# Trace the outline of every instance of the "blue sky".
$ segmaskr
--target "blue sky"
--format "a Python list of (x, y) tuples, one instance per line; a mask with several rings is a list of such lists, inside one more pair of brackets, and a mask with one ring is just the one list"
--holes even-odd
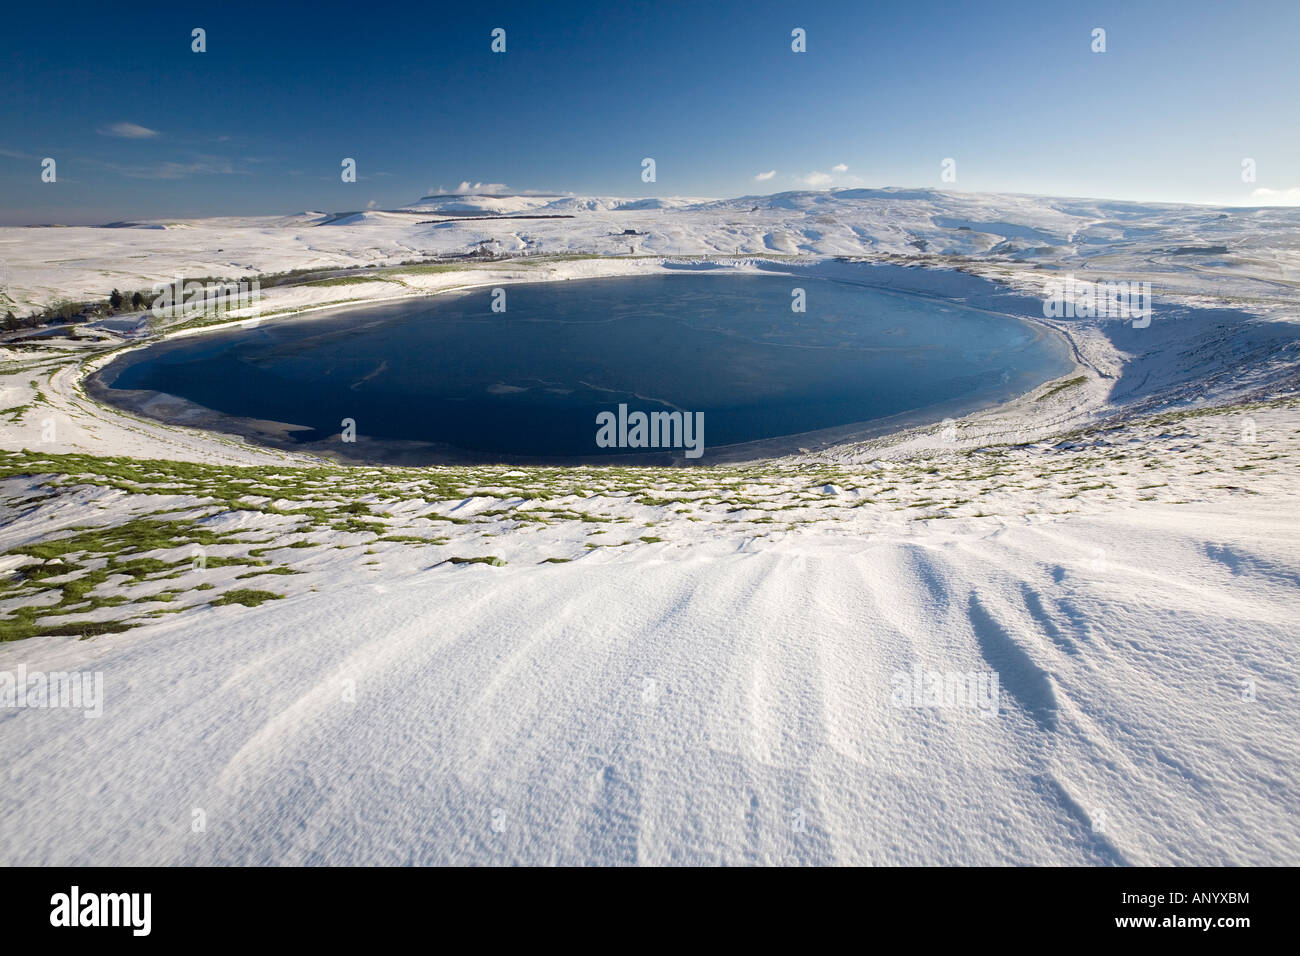
[[(951, 3), (747, 3), (315, 4), (293, 12), (267, 4), (10, 5), (0, 37), (4, 93), (0, 101), (0, 222), (103, 222), (122, 219), (394, 207), (434, 190), (485, 182), (510, 190), (626, 196), (730, 196), (826, 186), (892, 185), (1248, 205), (1300, 200), (1300, 2)], [(358, 182), (340, 181), (342, 158), (357, 159)], [(207, 30), (207, 53), (191, 53), (192, 28)], [(491, 53), (491, 30), (506, 29), (507, 53)], [(641, 159), (656, 159), (657, 183), (641, 182)], [(794, 27), (807, 30), (807, 53), (790, 51)], [(940, 182), (942, 159), (956, 159), (956, 182)], [(57, 183), (40, 181), (45, 156), (57, 162)], [(1106, 29), (1106, 53), (1092, 53), (1092, 30)], [(1257, 180), (1243, 183), (1240, 164), (1253, 158)]]

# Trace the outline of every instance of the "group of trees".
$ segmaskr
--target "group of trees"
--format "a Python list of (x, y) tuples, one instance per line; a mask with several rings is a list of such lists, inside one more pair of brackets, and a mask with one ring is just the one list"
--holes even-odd
[(66, 299), (58, 300), (44, 309), (32, 311), (28, 316), (18, 316), (9, 308), (3, 319), (3, 331), (15, 331), (34, 328), (59, 322), (85, 321), (101, 315), (111, 315), (121, 312), (138, 312), (148, 307), (150, 292), (137, 291), (124, 293), (114, 288), (106, 300), (83, 302)]
[(3, 331), (14, 331), (39, 327), (61, 321), (72, 321), (81, 315), (82, 305), (70, 300), (60, 300), (44, 310), (34, 311), (27, 316), (17, 316), (11, 308), (6, 312), (3, 323)]
[(110, 309), (115, 312), (122, 310), (124, 304), (129, 303), (130, 311), (137, 312), (143, 308), (147, 300), (144, 294), (139, 291), (132, 292), (129, 297), (113, 288), (109, 298)]
[(25, 317), (15, 315), (11, 308), (6, 312), (3, 322), (3, 330), (7, 332), (39, 327), (49, 321), (43, 314), (35, 312)]

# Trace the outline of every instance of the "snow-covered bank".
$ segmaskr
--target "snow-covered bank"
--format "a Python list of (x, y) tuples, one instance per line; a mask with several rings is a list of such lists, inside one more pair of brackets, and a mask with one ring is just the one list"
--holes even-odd
[[(46, 462), (66, 478), (8, 478), (3, 495), (23, 516), (3, 532), (7, 549), (58, 539), (71, 527), (152, 516), (228, 537), (205, 544), (209, 567), (196, 572), (185, 535), (148, 552), (161, 570), (109, 592), (145, 602), (88, 615), (159, 615), (136, 629), (83, 641), (37, 637), (0, 647), (0, 669), (91, 670), (103, 674), (104, 717), (87, 720), (77, 709), (8, 711), (0, 744), (9, 783), (0, 797), (0, 842), (6, 863), (1295, 863), (1300, 857), (1294, 814), (1300, 765), (1293, 738), (1300, 698), (1293, 625), (1300, 607), (1300, 531), (1296, 523), (1297, 410), (1293, 405), (1131, 424), (1062, 442), (861, 467), (619, 475), (613, 470), (326, 470), (304, 484), (294, 471), (169, 473), (150, 466), (97, 479), (94, 460)], [(899, 705), (895, 691), (916, 672), (999, 675), (1001, 708), (995, 717), (972, 707)], [(230, 585), (275, 592), (256, 608), (209, 604)]]

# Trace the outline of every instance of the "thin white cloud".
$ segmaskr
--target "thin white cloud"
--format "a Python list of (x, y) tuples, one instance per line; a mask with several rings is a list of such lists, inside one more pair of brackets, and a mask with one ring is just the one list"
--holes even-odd
[(121, 171), (123, 175), (133, 178), (148, 179), (181, 179), (192, 175), (231, 174), (235, 172), (229, 163), (225, 162), (210, 163), (206, 162), (179, 163), (173, 162), (165, 162), (156, 165), (135, 167), (123, 167)]
[(98, 131), (101, 135), (132, 139), (144, 139), (159, 136), (159, 132), (131, 122), (118, 122), (105, 127), (101, 127)]
[(753, 177), (757, 181), (766, 181), (771, 179), (775, 176), (776, 172), (774, 169), (769, 171), (757, 174)]
[(1300, 205), (1300, 187), (1293, 187), (1286, 189), (1273, 189), (1261, 187), (1254, 190), (1250, 196), (1264, 204), (1275, 205)]
[(457, 194), (497, 194), (508, 193), (509, 189), (505, 184), (476, 182), (472, 184), (467, 180), (461, 182), (453, 192)]
[(541, 196), (545, 197), (572, 196), (573, 192), (559, 192), (551, 190), (521, 189), (513, 188), (501, 183), (471, 182), (467, 180), (461, 182), (458, 186), (450, 190), (441, 184), (435, 187), (431, 186), (425, 190), (425, 197), (455, 195), (527, 196)]
[(794, 181), (802, 185), (815, 189), (824, 189), (857, 185), (862, 183), (861, 177), (854, 175), (847, 175), (848, 166), (843, 163), (838, 163), (831, 167), (831, 172), (819, 171), (812, 171), (802, 176), (793, 176)]
[(85, 165), (106, 169), (129, 178), (140, 179), (173, 180), (186, 178), (193, 175), (235, 174), (244, 172), (234, 168), (230, 161), (219, 157), (197, 156), (187, 162), (177, 162), (169, 161), (147, 164), (119, 164), (88, 157), (80, 158), (79, 162)]

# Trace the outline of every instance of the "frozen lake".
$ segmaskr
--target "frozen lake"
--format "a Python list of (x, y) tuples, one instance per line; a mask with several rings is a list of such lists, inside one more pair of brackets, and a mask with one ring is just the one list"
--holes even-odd
[[(1017, 318), (846, 283), (777, 276), (688, 275), (505, 285), (505, 312), (493, 311), (492, 289), (345, 309), (168, 341), (124, 356), (100, 373), (97, 394), (152, 416), (236, 432), (273, 444), (378, 461), (569, 461), (648, 453), (597, 445), (597, 416), (625, 404), (629, 411), (703, 413), (706, 464), (718, 449), (745, 443), (764, 454), (789, 451), (813, 438), (869, 431), (873, 424), (922, 422), (960, 415), (1018, 395), (1073, 368), (1068, 345), (1054, 334)], [(355, 421), (356, 444), (342, 441), (343, 420)], [(795, 289), (802, 289), (806, 311), (794, 311)]]

